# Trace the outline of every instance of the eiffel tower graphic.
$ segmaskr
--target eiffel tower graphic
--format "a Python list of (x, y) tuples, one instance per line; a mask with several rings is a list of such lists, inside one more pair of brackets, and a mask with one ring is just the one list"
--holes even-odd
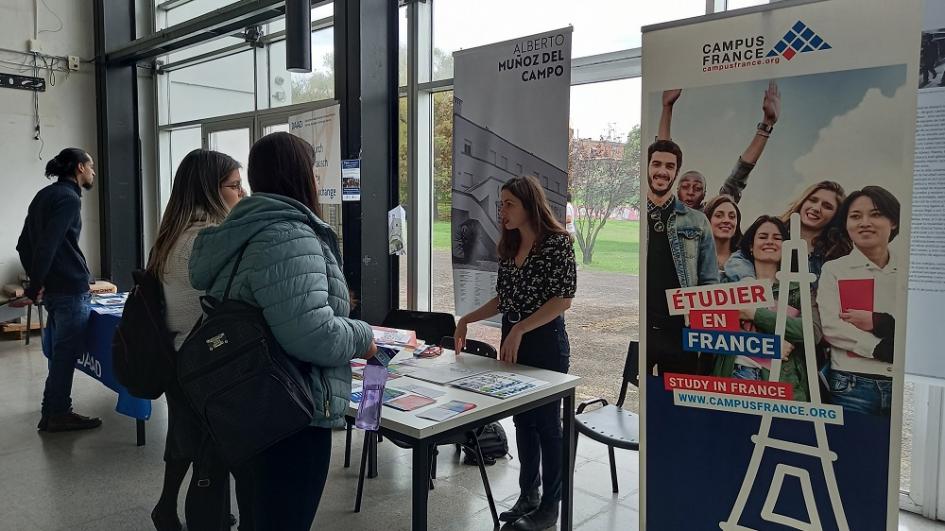
[[(829, 449), (824, 418), (808, 420), (814, 425), (817, 444), (812, 446), (770, 437), (770, 432), (773, 416), (769, 413), (762, 415), (759, 432), (751, 437), (754, 447), (747, 471), (727, 521), (720, 522), (719, 527), (724, 531), (758, 531), (739, 524), (758, 474), (765, 450), (769, 448), (815, 457), (820, 460), (829, 493), (832, 508), (839, 531), (849, 531), (836, 480), (833, 464), (838, 455)], [(781, 266), (777, 278), (781, 287), (777, 299), (776, 335), (783, 338), (786, 326), (788, 300), (791, 283), (798, 283), (800, 287), (803, 340), (811, 407), (822, 406), (818, 379), (812, 316), (811, 285), (817, 277), (809, 272), (807, 242), (800, 237), (800, 216), (795, 212), (790, 219), (790, 239), (782, 244)], [(763, 520), (803, 531), (819, 531), (823, 528), (816, 504), (810, 475), (807, 470), (780, 463), (776, 467), (761, 512)], [(808, 516), (807, 522), (776, 513), (775, 509), (786, 476), (793, 476), (799, 480)], [(769, 380), (779, 381), (781, 359), (772, 360)], [(798, 271), (793, 271), (792, 264), (796, 260)]]

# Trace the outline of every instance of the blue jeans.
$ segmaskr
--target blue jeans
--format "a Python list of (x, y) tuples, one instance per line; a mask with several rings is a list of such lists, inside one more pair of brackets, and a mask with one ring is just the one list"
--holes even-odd
[(51, 354), (48, 366), (49, 370), (45, 385), (42, 406), (42, 416), (67, 414), (72, 408), (71, 391), (76, 361), (86, 352), (86, 336), (90, 310), (90, 293), (86, 293), (71, 295), (48, 295), (44, 297), (43, 304), (48, 314), (47, 324), (51, 343), (48, 350)]
[(736, 364), (733, 371), (732, 377), (740, 379), (753, 380), (762, 380), (762, 370), (759, 368), (740, 365)]
[(828, 379), (831, 403), (842, 407), (847, 412), (855, 412), (873, 415), (889, 416), (892, 397), (892, 380), (870, 378), (842, 371), (830, 370)]

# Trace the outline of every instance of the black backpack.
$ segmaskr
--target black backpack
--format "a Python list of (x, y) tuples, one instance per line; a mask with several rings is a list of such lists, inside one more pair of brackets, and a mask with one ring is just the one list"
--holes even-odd
[[(478, 438), (480, 448), (486, 465), (493, 465), (497, 459), (507, 456), (509, 451), (508, 439), (504, 429), (499, 422), (493, 422), (479, 428), (475, 432)], [(478, 466), (478, 459), (476, 454), (474, 441), (470, 437), (463, 446), (464, 458), (463, 463), (469, 465), (474, 465)]]
[(122, 315), (112, 340), (113, 369), (119, 382), (135, 397), (153, 400), (159, 398), (176, 376), (174, 363), (175, 353), (172, 339), (166, 323), (166, 311), (162, 285), (159, 279), (145, 270), (135, 270), (132, 274), (135, 285), (124, 306)]
[(244, 244), (234, 265), (221, 302), (207, 296), (202, 299), (205, 315), (178, 351), (177, 372), (180, 386), (207, 430), (223, 460), (232, 468), (236, 466), (283, 439), (309, 426), (315, 414), (315, 406), (308, 378), (310, 366), (290, 358), (274, 338), (261, 309), (239, 301), (229, 299), (230, 290), (245, 249)]

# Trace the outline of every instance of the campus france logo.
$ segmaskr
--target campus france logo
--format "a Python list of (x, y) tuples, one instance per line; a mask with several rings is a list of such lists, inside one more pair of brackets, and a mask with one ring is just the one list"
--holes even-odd
[(798, 21), (768, 53), (765, 57), (773, 57), (782, 56), (789, 61), (797, 54), (829, 49), (833, 48), (827, 42), (802, 21)]

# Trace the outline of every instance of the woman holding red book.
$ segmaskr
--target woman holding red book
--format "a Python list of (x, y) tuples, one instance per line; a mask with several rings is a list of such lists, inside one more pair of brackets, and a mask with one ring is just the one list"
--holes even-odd
[(834, 231), (839, 237), (831, 255), (842, 257), (825, 263), (821, 276), (817, 296), (825, 339), (831, 348), (831, 358), (827, 373), (831, 401), (848, 411), (888, 416), (891, 406), (896, 298), (899, 278), (897, 256), (889, 250), (889, 244), (899, 232), (900, 202), (888, 191), (878, 186), (868, 186), (847, 196), (839, 210)]

